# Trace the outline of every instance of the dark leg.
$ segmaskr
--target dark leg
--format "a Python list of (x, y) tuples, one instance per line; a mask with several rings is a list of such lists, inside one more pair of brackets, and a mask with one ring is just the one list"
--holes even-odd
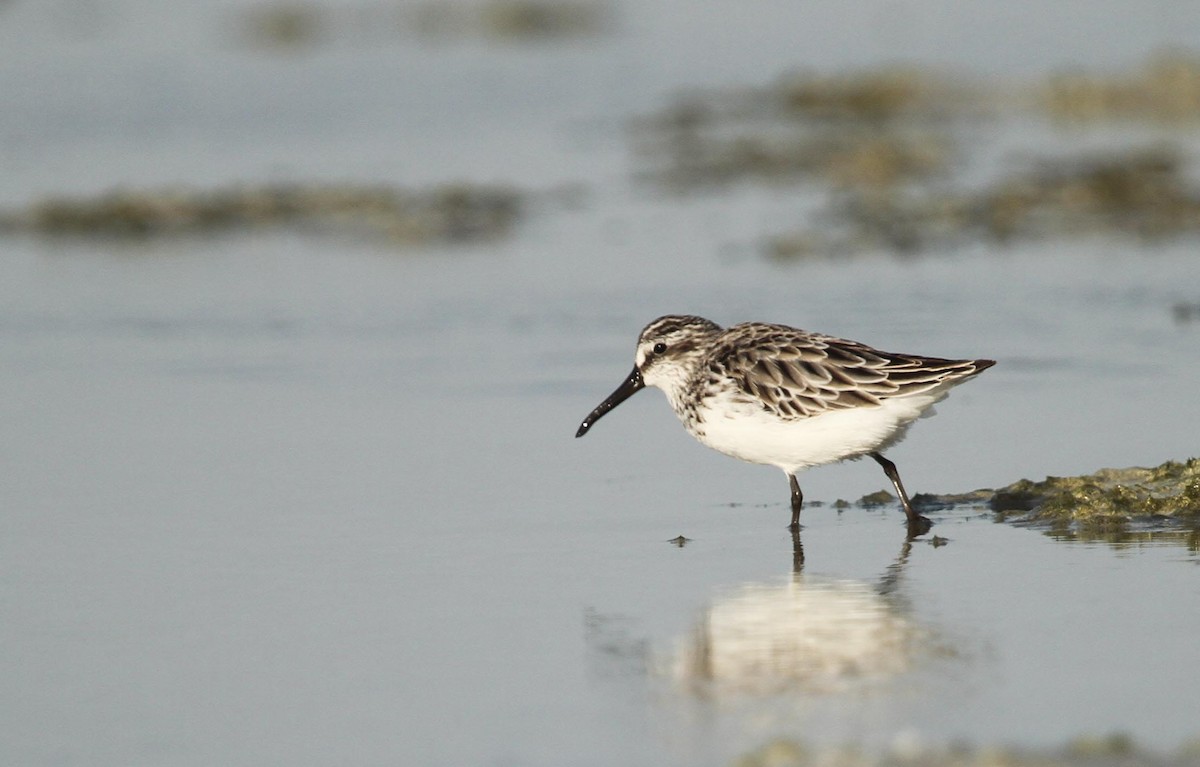
[(887, 459), (879, 453), (874, 452), (870, 454), (873, 459), (877, 461), (893, 484), (898, 494), (907, 517), (911, 535), (916, 530), (915, 535), (926, 533), (931, 525), (929, 520), (916, 513), (911, 504), (894, 463)]
[(803, 494), (794, 475), (788, 474), (789, 478), (791, 491), (791, 503), (792, 515), (790, 527), (793, 530), (799, 530), (799, 517), (803, 501)]
[(880, 454), (881, 453), (869, 453), (873, 459), (877, 461), (893, 484), (899, 496), (903, 508), (907, 516), (911, 519), (916, 515), (912, 507), (897, 470), (895, 464)]

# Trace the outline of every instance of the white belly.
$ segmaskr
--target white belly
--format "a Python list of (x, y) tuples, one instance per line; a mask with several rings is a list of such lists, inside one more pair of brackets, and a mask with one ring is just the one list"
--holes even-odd
[(883, 449), (902, 439), (907, 426), (944, 395), (932, 394), (886, 400), (879, 406), (830, 411), (817, 416), (788, 421), (779, 420), (760, 408), (717, 409), (707, 408), (703, 411), (704, 422), (691, 432), (702, 443), (725, 454), (750, 462), (775, 466), (790, 474), (807, 467), (829, 463)]

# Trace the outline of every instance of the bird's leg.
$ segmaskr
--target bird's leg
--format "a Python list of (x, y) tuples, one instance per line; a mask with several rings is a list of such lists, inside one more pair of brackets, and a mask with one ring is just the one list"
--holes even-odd
[(871, 456), (882, 468), (895, 487), (900, 499), (907, 518), (911, 534), (921, 535), (929, 529), (931, 522), (926, 518), (916, 513), (904, 488), (895, 464), (879, 453), (872, 451)]
[(803, 501), (803, 494), (794, 475), (789, 474), (790, 487), (791, 491), (791, 503), (792, 515), (790, 527), (793, 530), (799, 530), (799, 517)]
[(898, 494), (904, 510), (906, 514), (910, 519), (916, 515), (912, 507), (909, 498), (903, 486), (895, 464), (877, 452), (869, 453), (873, 459), (877, 461), (893, 484)]

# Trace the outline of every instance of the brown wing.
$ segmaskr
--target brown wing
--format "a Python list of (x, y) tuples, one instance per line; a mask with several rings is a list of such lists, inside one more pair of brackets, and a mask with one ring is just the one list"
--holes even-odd
[(744, 396), (760, 401), (765, 409), (784, 419), (803, 418), (834, 410), (877, 405), (889, 397), (910, 395), (947, 387), (979, 372), (995, 363), (988, 360), (954, 360), (884, 352), (857, 342), (807, 332), (790, 327), (763, 323), (745, 323), (728, 329), (718, 341), (707, 363), (708, 378), (715, 383), (724, 378), (726, 388), (730, 382)]

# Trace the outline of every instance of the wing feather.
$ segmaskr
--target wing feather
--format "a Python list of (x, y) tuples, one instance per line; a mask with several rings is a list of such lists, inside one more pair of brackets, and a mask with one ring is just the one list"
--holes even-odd
[(954, 360), (884, 352), (853, 341), (768, 323), (746, 323), (726, 329), (718, 338), (704, 366), (707, 393), (733, 388), (756, 400), (765, 409), (783, 419), (800, 419), (840, 409), (876, 406), (889, 397), (913, 395), (949, 386), (990, 366), (989, 360)]

